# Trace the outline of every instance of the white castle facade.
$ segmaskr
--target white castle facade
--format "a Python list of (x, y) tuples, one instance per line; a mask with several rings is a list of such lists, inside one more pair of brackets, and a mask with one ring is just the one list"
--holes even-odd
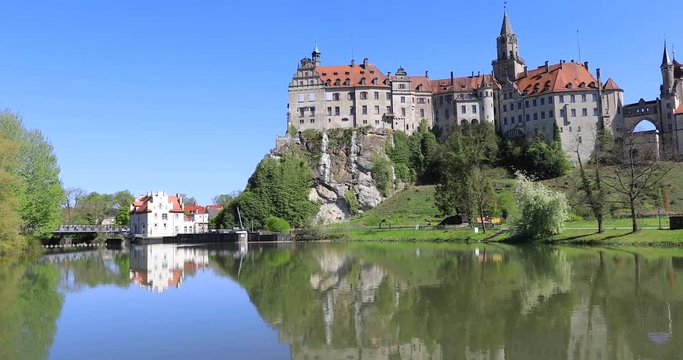
[(612, 78), (603, 82), (599, 70), (593, 76), (587, 63), (564, 62), (553, 64), (546, 63), (534, 69), (529, 69), (520, 55), (517, 35), (513, 32), (507, 14), (505, 14), (497, 44), (497, 57), (492, 63), (492, 73), (458, 77), (451, 76), (445, 79), (431, 79), (428, 73), (418, 76), (408, 75), (405, 69), (400, 68), (394, 73), (384, 73), (366, 59), (360, 64), (321, 66), (321, 53), (316, 47), (311, 57), (302, 59), (289, 85), (288, 127), (301, 131), (309, 129), (324, 131), (328, 129), (368, 127), (402, 130), (409, 134), (415, 131), (422, 122), (433, 128), (444, 138), (455, 128), (465, 124), (492, 123), (500, 134), (507, 138), (529, 137), (543, 135), (548, 141), (552, 140), (554, 123), (559, 127), (564, 151), (574, 160), (578, 149), (586, 158), (592, 152), (598, 127), (602, 124), (614, 133), (625, 128), (623, 113), (623, 92)]

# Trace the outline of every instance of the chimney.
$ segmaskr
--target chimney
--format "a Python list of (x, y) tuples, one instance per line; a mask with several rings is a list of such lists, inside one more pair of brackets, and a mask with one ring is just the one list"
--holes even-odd
[(351, 62), (351, 63), (352, 68), (355, 64), (355, 59), (352, 59)]
[(474, 77), (474, 71), (471, 72), (471, 77)]
[(452, 70), (450, 73), (450, 85), (454, 85), (454, 73)]
[(586, 70), (589, 70), (589, 62), (587, 61), (584, 62), (584, 68), (585, 66)]
[(387, 77), (390, 77), (391, 75), (391, 71), (387, 72)]
[(477, 72), (477, 77), (480, 77), (481, 75), (480, 71)]
[(364, 58), (363, 62), (363, 66), (366, 70), (368, 66), (368, 58), (366, 58), (368, 57)]
[(429, 71), (425, 71), (425, 77), (428, 78), (429, 78)]
[(549, 61), (546, 60), (545, 63), (545, 71), (546, 73), (549, 72)]
[(528, 76), (529, 75), (528, 70), (528, 65), (527, 67), (525, 64), (524, 69), (525, 76)]

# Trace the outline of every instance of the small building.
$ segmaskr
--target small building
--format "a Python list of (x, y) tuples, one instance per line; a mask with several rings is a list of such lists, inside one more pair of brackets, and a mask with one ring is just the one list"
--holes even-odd
[(203, 233), (208, 231), (208, 215), (201, 206), (184, 206), (181, 194), (169, 195), (162, 191), (154, 193), (151, 192), (141, 196), (132, 203), (130, 213), (131, 216), (130, 227), (131, 234), (136, 237), (149, 238), (171, 237), (181, 234)]

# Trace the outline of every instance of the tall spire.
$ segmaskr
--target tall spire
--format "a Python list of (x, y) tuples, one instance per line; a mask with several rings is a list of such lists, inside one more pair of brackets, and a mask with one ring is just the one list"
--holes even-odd
[(505, 35), (512, 34), (513, 32), (510, 25), (507, 14), (507, 12), (505, 11), (502, 25), (500, 35)]
[(664, 51), (663, 55), (662, 66), (669, 65), (671, 62), (669, 57), (668, 48), (667, 50), (666, 40), (664, 43)]

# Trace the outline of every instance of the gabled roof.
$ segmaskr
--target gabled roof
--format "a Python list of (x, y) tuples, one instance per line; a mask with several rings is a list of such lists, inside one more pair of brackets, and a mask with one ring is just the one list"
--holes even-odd
[(493, 76), (489, 75), (477, 75), (479, 76), (459, 77), (453, 79), (453, 84), (451, 84), (451, 79), (443, 79), (431, 80), (431, 85), (433, 94), (441, 94), (451, 92), (470, 92), (475, 91), (479, 86), (488, 85), (494, 88), (500, 88), (500, 85), (496, 81)]
[(148, 203), (151, 202), (152, 198), (151, 196), (147, 195), (141, 197), (133, 202), (131, 211), (130, 212), (131, 214), (138, 213), (145, 213), (150, 211), (148, 207)]
[(172, 195), (168, 196), (168, 200), (171, 204), (172, 206), (170, 212), (173, 213), (183, 213), (183, 207), (178, 196)]
[(622, 90), (616, 83), (612, 78), (609, 78), (607, 82), (604, 84), (603, 89), (606, 90)]
[(205, 207), (197, 205), (186, 205), (184, 208), (187, 212), (197, 214), (204, 214), (205, 212)]
[(546, 71), (546, 66), (542, 66), (537, 69), (528, 71), (528, 75), (523, 72), (516, 81), (516, 84), (520, 92), (525, 96), (529, 95), (547, 93), (585, 91), (597, 89), (597, 81), (583, 64), (572, 62), (566, 62), (548, 66), (548, 71)]
[[(325, 83), (329, 80), (329, 87), (335, 87), (339, 88), (344, 87), (369, 86), (378, 87), (389, 87), (384, 82), (387, 77), (373, 64), (363, 65), (354, 64), (356, 65), (317, 66), (315, 70), (320, 76), (322, 82)], [(347, 79), (349, 80), (347, 85), (345, 85)], [(376, 78), (376, 84), (372, 83)], [(338, 79), (340, 84), (336, 85)], [(365, 84), (362, 84), (364, 78)]]
[(427, 92), (431, 93), (432, 91), (432, 84), (430, 80), (425, 76), (409, 76), (408, 78), (410, 79), (411, 83), (411, 91)]
[(677, 109), (676, 109), (674, 113), (675, 115), (679, 115), (683, 114), (683, 103), (679, 105)]

